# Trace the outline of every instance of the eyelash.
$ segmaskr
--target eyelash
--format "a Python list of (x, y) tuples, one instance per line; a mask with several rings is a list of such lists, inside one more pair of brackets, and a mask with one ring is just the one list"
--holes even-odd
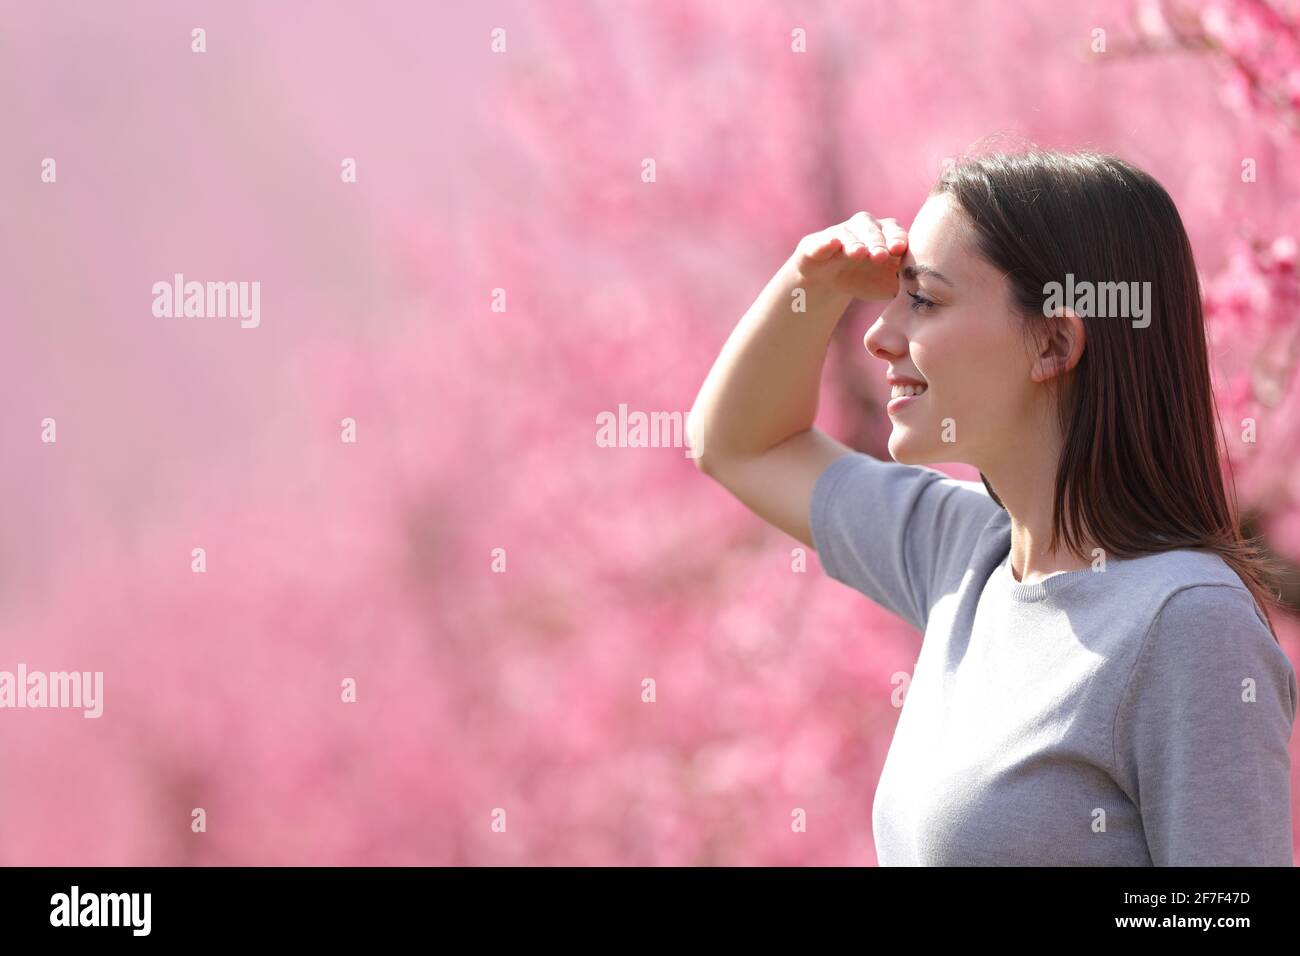
[(909, 307), (915, 311), (919, 311), (922, 307), (934, 307), (936, 303), (921, 296), (908, 292), (909, 297), (913, 300)]

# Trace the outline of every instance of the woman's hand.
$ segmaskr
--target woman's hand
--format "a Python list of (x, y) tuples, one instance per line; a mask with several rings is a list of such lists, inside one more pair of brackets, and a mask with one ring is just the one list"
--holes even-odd
[(793, 257), (794, 265), (807, 282), (864, 300), (883, 300), (895, 298), (898, 291), (898, 265), (907, 248), (907, 233), (894, 218), (877, 219), (865, 212), (858, 212), (849, 220), (802, 238)]

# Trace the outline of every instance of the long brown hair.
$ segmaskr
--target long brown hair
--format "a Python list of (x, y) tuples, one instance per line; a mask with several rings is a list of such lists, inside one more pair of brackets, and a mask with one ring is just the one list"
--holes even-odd
[[(1184, 548), (1207, 549), (1221, 556), (1251, 591), (1277, 641), (1270, 608), (1279, 599), (1272, 586), (1278, 570), (1257, 538), (1246, 538), (1239, 523), (1234, 480), (1231, 500), (1227, 494), (1218, 449), (1221, 430), (1212, 387), (1200, 286), (1190, 243), (1174, 201), (1153, 177), (1120, 158), (1090, 150), (1063, 152), (1034, 148), (967, 156), (947, 166), (931, 192), (950, 194), (973, 221), (978, 253), (1007, 275), (1012, 305), (1024, 316), (1027, 336), (1060, 320), (1043, 315), (1048, 283), (1077, 283), (1150, 282), (1145, 328), (1126, 318), (1080, 314), (1086, 332), (1082, 358), (1057, 386), (1057, 411), (1064, 442), (1056, 476), (1052, 549), (1060, 542), (1081, 558), (1085, 533), (1109, 554), (1126, 557)], [(1002, 504), (986, 477), (980, 475), (992, 498)], [(1223, 459), (1231, 469), (1225, 440)]]

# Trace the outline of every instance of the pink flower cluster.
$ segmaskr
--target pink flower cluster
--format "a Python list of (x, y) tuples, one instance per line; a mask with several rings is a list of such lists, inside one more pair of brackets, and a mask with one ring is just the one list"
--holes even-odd
[(1224, 101), (1232, 110), (1263, 124), (1279, 138), (1300, 133), (1300, 5), (1293, 0), (1217, 0), (1189, 5), (1182, 3), (1165, 4), (1162, 0), (1142, 0), (1136, 21), (1143, 36), (1151, 46), (1162, 47), (1173, 45), (1211, 52), (1222, 73)]
[(1207, 332), (1215, 361), (1216, 397), (1242, 506), (1267, 517), (1274, 547), (1300, 562), (1300, 475), (1294, 467), (1296, 449), (1300, 447), (1300, 315), (1300, 276), (1297, 272), (1297, 242), (1292, 236), (1282, 236), (1270, 241), (1238, 242), (1221, 271), (1203, 282)]

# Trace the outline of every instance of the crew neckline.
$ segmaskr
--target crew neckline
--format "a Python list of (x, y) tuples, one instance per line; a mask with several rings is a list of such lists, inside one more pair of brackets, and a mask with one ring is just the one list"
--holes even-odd
[[(1104, 573), (1090, 567), (1054, 573), (1036, 582), (1028, 584), (1016, 580), (1010, 568), (1010, 546), (998, 570), (1005, 574), (1007, 592), (1012, 599), (1022, 603), (1040, 602), (1081, 580)], [(1107, 572), (1125, 560), (1110, 556), (1107, 560)]]

